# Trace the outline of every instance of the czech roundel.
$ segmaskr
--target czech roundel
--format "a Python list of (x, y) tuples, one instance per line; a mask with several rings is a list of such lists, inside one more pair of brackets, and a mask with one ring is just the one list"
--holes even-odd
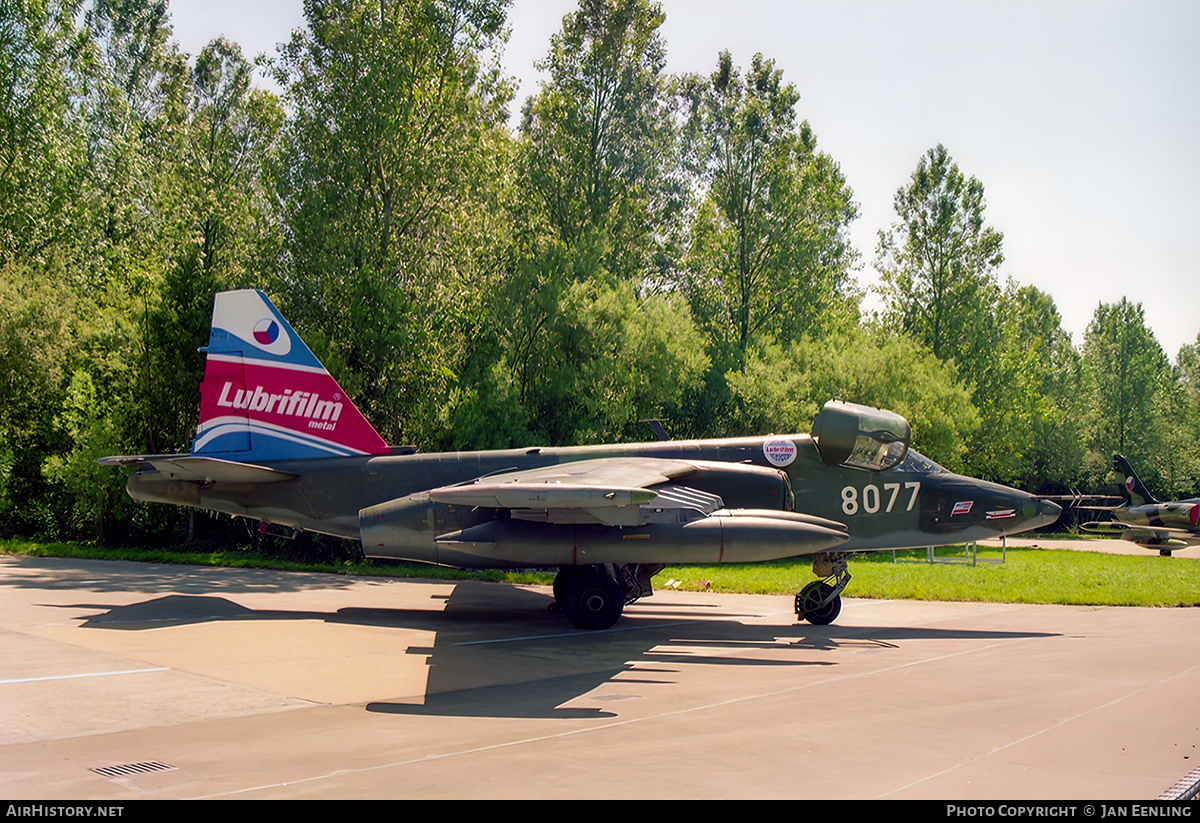
[(268, 347), (272, 345), (279, 339), (281, 332), (281, 327), (274, 319), (268, 318), (258, 322), (253, 331), (253, 336), (256, 342), (261, 346)]

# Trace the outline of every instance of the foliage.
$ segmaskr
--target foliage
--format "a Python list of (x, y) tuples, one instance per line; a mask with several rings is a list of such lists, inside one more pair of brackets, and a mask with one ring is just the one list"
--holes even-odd
[(1137, 469), (1144, 482), (1164, 495), (1177, 495), (1193, 487), (1198, 475), (1194, 450), (1196, 424), (1186, 379), (1188, 349), (1182, 351), (1180, 368), (1175, 371), (1146, 323), (1142, 306), (1125, 298), (1114, 304), (1099, 304), (1086, 332), (1082, 352), (1091, 383), (1090, 427), (1087, 433), (1090, 466), (1097, 479), (1106, 476), (1113, 452), (1124, 454)]
[(922, 156), (907, 186), (897, 190), (894, 203), (899, 222), (880, 234), (877, 265), (883, 278), (883, 296), (890, 302), (884, 316), (895, 326), (922, 341), (940, 359), (968, 362), (980, 356), (985, 346), (974, 331), (995, 297), (995, 270), (1003, 260), (1002, 233), (984, 225), (984, 189), (979, 179), (966, 177), (953, 162), (944, 146), (939, 145)]
[(297, 30), (272, 68), (291, 114), (284, 128), (274, 183), (287, 243), (278, 278), (284, 310), (299, 324), (315, 327), (334, 350), (325, 358), (349, 372), (345, 385), (390, 441), (421, 440), (429, 435), (427, 398), (443, 393), (443, 376), (453, 368), (441, 355), (449, 347), (444, 338), (458, 311), (460, 290), (469, 289), (481, 263), (472, 244), (479, 180), (486, 180), (494, 130), (498, 128), (509, 91), (481, 57), (502, 43), (503, 3), (493, 1), (429, 3), (420, 0), (380, 3), (357, 0), (314, 0), (305, 4), (308, 30)]
[(71, 228), (93, 205), (87, 171), (88, 125), (77, 103), (87, 87), (94, 52), (88, 37), (74, 26), (83, 0), (0, 0), (0, 267), (16, 262), (40, 264), (49, 260), (58, 246), (72, 245)]
[(545, 224), (557, 241), (570, 246), (585, 240), (587, 234), (603, 233), (607, 241), (602, 266), (618, 277), (640, 280), (672, 267), (674, 221), (681, 207), (682, 188), (675, 157), (676, 143), (665, 64), (665, 44), (658, 30), (665, 18), (659, 5), (645, 0), (582, 0), (578, 10), (564, 17), (562, 29), (552, 37), (548, 56), (537, 66), (549, 75), (538, 94), (528, 100), (522, 111), (520, 169), (522, 182), (529, 195), (529, 216)]
[(788, 341), (807, 333), (820, 333), (854, 315), (857, 303), (850, 288), (850, 271), (857, 258), (847, 239), (847, 227), (857, 216), (857, 206), (836, 162), (816, 149), (816, 139), (807, 122), (797, 126), (795, 110), (799, 94), (772, 62), (757, 53), (744, 79), (725, 50), (710, 77), (690, 76), (683, 79), (683, 95), (688, 105), (687, 136), (690, 171), (702, 183), (701, 204), (694, 217), (682, 287), (715, 346), (733, 350), (742, 358), (755, 341)]
[(978, 426), (978, 414), (970, 401), (969, 392), (959, 383), (953, 371), (913, 341), (903, 338), (854, 330), (843, 335), (801, 339), (785, 349), (773, 345), (752, 353), (744, 371), (727, 376), (742, 411), (744, 431), (759, 433), (804, 430), (827, 400), (836, 398), (895, 411), (908, 419), (913, 429), (913, 447), (952, 470), (962, 468), (968, 441)]

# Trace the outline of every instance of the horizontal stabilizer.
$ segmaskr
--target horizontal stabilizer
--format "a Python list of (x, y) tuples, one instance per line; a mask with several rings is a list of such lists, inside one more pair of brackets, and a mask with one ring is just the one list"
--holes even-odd
[(131, 455), (100, 458), (97, 462), (101, 465), (143, 468), (149, 466), (171, 479), (194, 482), (202, 482), (257, 484), (281, 482), (296, 479), (299, 475), (253, 464), (231, 461), (215, 458), (186, 455)]

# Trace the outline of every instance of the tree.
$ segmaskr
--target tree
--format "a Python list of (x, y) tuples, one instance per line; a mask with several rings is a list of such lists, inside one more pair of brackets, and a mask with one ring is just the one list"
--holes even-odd
[(835, 161), (816, 150), (816, 140), (807, 122), (797, 126), (795, 108), (801, 96), (769, 59), (756, 54), (744, 79), (727, 51), (721, 53), (716, 70), (707, 77), (685, 77), (683, 91), (688, 107), (687, 132), (691, 169), (703, 188), (703, 201), (694, 218), (684, 286), (697, 317), (719, 347), (733, 348), (739, 361), (757, 337), (784, 342), (799, 338), (805, 332), (819, 333), (856, 313), (850, 275), (856, 256), (847, 239), (848, 225), (859, 215), (852, 194)]
[[(1169, 363), (1152, 332), (1146, 325), (1143, 307), (1124, 298), (1114, 304), (1099, 304), (1085, 333), (1083, 356), (1091, 388), (1092, 406), (1091, 430), (1089, 439), (1094, 465), (1108, 467), (1113, 451), (1124, 454), (1136, 463), (1149, 464), (1155, 453), (1155, 408), (1165, 380), (1169, 377)], [(1147, 469), (1151, 478), (1158, 473), (1155, 469)]]
[(818, 339), (805, 338), (785, 346), (770, 345), (750, 353), (744, 370), (728, 375), (741, 418), (737, 423), (738, 430), (761, 433), (804, 430), (827, 400), (838, 399), (891, 410), (907, 418), (913, 429), (913, 447), (954, 471), (964, 468), (969, 442), (981, 423), (968, 389), (958, 380), (951, 367), (937, 359), (916, 342), (904, 336), (854, 329)]
[(639, 281), (673, 266), (672, 234), (681, 209), (682, 189), (674, 157), (675, 137), (670, 112), (670, 95), (665, 67), (665, 46), (659, 29), (665, 19), (659, 4), (645, 0), (580, 0), (579, 9), (564, 18), (562, 29), (552, 37), (549, 54), (537, 66), (550, 75), (538, 94), (528, 100), (522, 111), (520, 169), (523, 187), (531, 196), (530, 215), (546, 225), (554, 237), (569, 246), (581, 242), (589, 232), (601, 235), (608, 248), (602, 265), (615, 277)]
[(13, 262), (42, 261), (65, 249), (87, 248), (87, 241), (77, 238), (79, 225), (86, 222), (90, 203), (84, 193), (90, 191), (87, 178), (87, 127), (78, 102), (88, 84), (91, 40), (75, 25), (83, 0), (0, 0), (0, 266)]
[(48, 479), (63, 486), (70, 496), (69, 516), (62, 531), (67, 534), (80, 533), (74, 529), (84, 526), (83, 533), (94, 533), (103, 544), (114, 543), (121, 513), (130, 505), (122, 485), (110, 469), (97, 465), (98, 458), (119, 452), (120, 440), (117, 427), (98, 399), (95, 386), (88, 372), (80, 370), (72, 373), (62, 413), (55, 422), (71, 444), (65, 456), (52, 455), (45, 461), (44, 472)]
[(1188, 380), (1186, 355), (1181, 351), (1180, 361), (1167, 376), (1155, 399), (1153, 414), (1155, 426), (1153, 442), (1155, 450), (1152, 460), (1158, 479), (1157, 493), (1165, 500), (1184, 496), (1194, 496), (1200, 485), (1200, 454), (1196, 447), (1200, 432), (1200, 417), (1197, 413), (1196, 400)]
[(495, 132), (501, 127), (509, 91), (482, 58), (502, 45), (503, 1), (429, 2), (422, 0), (308, 0), (304, 7), (310, 30), (295, 32), (273, 68), (292, 114), (283, 134), (276, 190), (287, 240), (286, 265), (278, 274), (290, 316), (305, 325), (327, 361), (390, 440), (427, 437), (432, 425), (432, 398), (442, 393), (442, 376), (455, 365), (444, 358), (462, 301), (482, 267), (493, 265), (474, 244), (479, 197), (486, 197)]
[(1196, 342), (1182, 346), (1176, 358), (1175, 371), (1175, 389), (1181, 409), (1178, 415), (1172, 443), (1166, 448), (1189, 460), (1189, 466), (1178, 473), (1194, 492), (1200, 484), (1200, 453), (1194, 445), (1200, 441), (1200, 334), (1198, 332)]
[(71, 293), (62, 294), (57, 282), (60, 272), (47, 273), (40, 267), (10, 263), (0, 269), (0, 516), (5, 525), (5, 533), (35, 533), (51, 525), (55, 518), (53, 494), (48, 494), (42, 473), (42, 461), (47, 454), (64, 447), (62, 434), (54, 419), (63, 402), (77, 334), (75, 309)]
[[(999, 456), (992, 476), (1037, 492), (1065, 492), (1077, 487), (1083, 467), (1085, 444), (1086, 401), (1079, 387), (1083, 383), (1081, 358), (1061, 324), (1061, 317), (1051, 297), (1033, 286), (1018, 286), (1010, 281), (997, 308), (998, 326), (1002, 330), (1000, 368), (995, 374), (996, 383), (976, 388), (975, 399), (985, 418), (981, 431), (995, 425), (995, 432), (988, 432), (989, 445), (981, 450), (984, 457)], [(998, 418), (1004, 425), (994, 424)]]
[(898, 189), (893, 203), (899, 220), (888, 230), (880, 232), (876, 264), (882, 279), (881, 291), (888, 304), (883, 312), (884, 320), (924, 343), (940, 359), (968, 363), (990, 349), (975, 331), (999, 296), (994, 273), (1003, 260), (1003, 234), (984, 224), (985, 206), (983, 185), (975, 177), (967, 178), (952, 161), (944, 146), (939, 145), (922, 156), (907, 186)]
[[(473, 369), (471, 380), (460, 380), (454, 391), (447, 429), (452, 433), (449, 448), (511, 447), (532, 444), (569, 445), (645, 437), (635, 422), (646, 417), (679, 419), (684, 394), (698, 384), (708, 365), (701, 336), (685, 303), (675, 295), (643, 292), (631, 282), (608, 277), (602, 263), (606, 247), (596, 242), (570, 246), (553, 240), (544, 254), (518, 264), (516, 275), (504, 282), (486, 304), (494, 321), (486, 331), (495, 342), (495, 359)], [(540, 284), (533, 292), (523, 287), (532, 281)]]
[(700, 336), (685, 305), (669, 296), (655, 295), (640, 299), (631, 283), (594, 280), (575, 282), (566, 289), (559, 318), (551, 325), (552, 354), (540, 367), (541, 386), (531, 410), (551, 444), (583, 444), (644, 437), (645, 433), (636, 427), (639, 419), (671, 417), (685, 390), (696, 385), (708, 365)]
[(87, 285), (91, 288), (115, 286), (131, 294), (151, 288), (159, 272), (168, 264), (187, 234), (181, 216), (185, 209), (180, 172), (187, 126), (187, 105), (192, 77), (185, 56), (170, 38), (171, 28), (166, 0), (98, 0), (85, 17), (98, 52), (96, 78), (84, 103), (89, 121), (89, 160), (91, 181), (97, 190), (94, 248), (88, 253)]
[(188, 136), (182, 170), (199, 243), (200, 259), (206, 273), (220, 273), (227, 281), (240, 274), (254, 254), (253, 228), (270, 222), (262, 179), (285, 116), (274, 94), (251, 86), (253, 68), (236, 44), (220, 37), (206, 45), (197, 56), (192, 71), (192, 96), (188, 113)]

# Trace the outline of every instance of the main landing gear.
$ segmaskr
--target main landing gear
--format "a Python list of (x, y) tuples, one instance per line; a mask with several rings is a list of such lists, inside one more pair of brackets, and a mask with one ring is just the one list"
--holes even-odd
[(652, 593), (651, 577), (663, 569), (664, 565), (636, 564), (629, 565), (603, 564), (605, 565), (571, 566), (562, 568), (556, 576), (553, 586), (556, 607), (561, 609), (573, 625), (584, 630), (600, 630), (611, 628), (621, 617), (624, 606)]
[[(553, 585), (555, 603), (552, 608), (561, 610), (575, 627), (586, 630), (601, 630), (610, 628), (618, 622), (625, 606), (652, 594), (651, 578), (665, 567), (661, 565), (635, 564), (629, 565), (606, 564), (564, 567), (558, 572)], [(795, 609), (798, 619), (817, 625), (829, 625), (839, 616), (841, 608), (841, 594), (850, 581), (846, 553), (824, 553), (816, 556), (813, 563), (813, 571), (820, 579), (807, 584), (795, 597)]]
[(805, 620), (815, 625), (829, 625), (839, 616), (841, 608), (841, 595), (852, 577), (848, 572), (847, 556), (843, 553), (823, 553), (816, 556), (813, 565), (814, 574), (823, 579), (810, 582), (795, 597), (795, 610), (798, 620)]

